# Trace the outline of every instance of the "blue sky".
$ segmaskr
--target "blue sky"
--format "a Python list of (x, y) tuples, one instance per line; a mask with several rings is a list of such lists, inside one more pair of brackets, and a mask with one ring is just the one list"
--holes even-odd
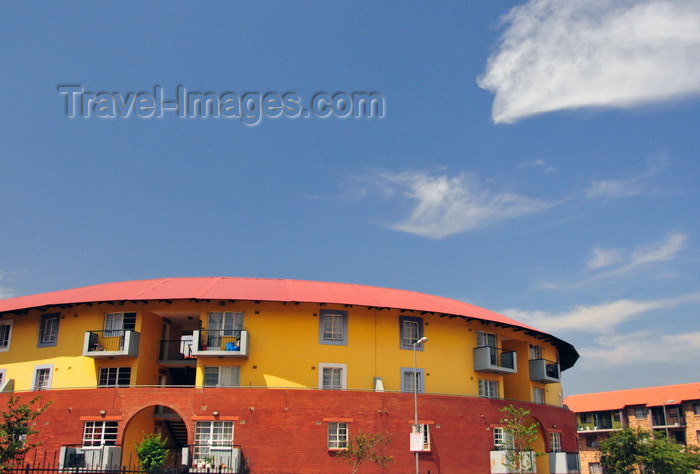
[[(310, 279), (402, 288), (459, 299), (506, 314), (575, 344), (582, 357), (564, 376), (565, 394), (697, 381), (700, 375), (700, 306), (699, 239), (700, 7), (695, 1), (666, 0), (520, 1), (484, 0), (388, 3), (366, 2), (74, 2), (69, 4), (9, 2), (0, 3), (0, 101), (0, 296), (9, 297), (113, 281), (176, 276), (234, 276)], [(377, 93), (383, 100), (382, 117), (265, 116), (254, 126), (234, 117), (140, 117), (134, 111), (106, 119), (92, 114), (67, 118), (65, 85), (119, 100), (152, 95), (157, 85), (174, 102), (179, 85), (191, 92), (295, 95), (306, 110), (318, 94)]]

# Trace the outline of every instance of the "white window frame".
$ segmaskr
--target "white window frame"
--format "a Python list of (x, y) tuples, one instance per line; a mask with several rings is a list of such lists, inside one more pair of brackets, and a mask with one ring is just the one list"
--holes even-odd
[(478, 379), (478, 387), (479, 397), (486, 398), (500, 398), (500, 386), (499, 381), (495, 380), (485, 379)]
[(496, 348), (498, 340), (496, 333), (491, 333), (484, 331), (477, 331), (477, 347), (492, 347)]
[[(136, 312), (115, 312), (111, 313), (106, 313), (104, 321), (104, 337), (118, 337), (122, 336), (123, 332), (127, 330), (135, 330)], [(133, 327), (126, 328), (124, 320), (126, 314), (133, 315)], [(128, 325), (132, 327), (132, 324)]]
[(10, 346), (12, 337), (12, 333), (13, 325), (14, 320), (10, 319), (11, 320), (0, 320), (0, 328), (8, 327), (6, 329), (2, 329), (5, 334), (0, 334), (3, 337), (0, 340), (0, 352), (5, 352), (10, 350)]
[(203, 460), (210, 456), (212, 451), (224, 451), (233, 449), (234, 431), (234, 425), (233, 421), (197, 421), (195, 425), (195, 442), (193, 458), (198, 462)]
[(529, 356), (530, 360), (533, 360), (542, 359), (542, 346), (534, 344), (529, 344)]
[(327, 310), (325, 309), (320, 311), (319, 326), (319, 343), (327, 345), (347, 345), (347, 325), (348, 315), (347, 311), (341, 310)]
[(501, 451), (505, 451), (514, 450), (514, 442), (511, 433), (507, 432), (504, 427), (493, 427), (493, 432), (494, 450)]
[(401, 392), (408, 393), (414, 393), (414, 384), (411, 380), (417, 381), (418, 385), (417, 389), (417, 393), (425, 393), (425, 371), (421, 368), (417, 368), (414, 372), (413, 368), (401, 367), (401, 377), (400, 381), (401, 385)]
[[(203, 378), (202, 382), (205, 387), (240, 387), (240, 366), (205, 366), (203, 369)], [(216, 372), (216, 377), (217, 379), (216, 384), (207, 384), (207, 371), (210, 375)]]
[(544, 404), (545, 402), (545, 390), (542, 388), (537, 387), (533, 387), (533, 403)]
[[(52, 376), (53, 372), (53, 364), (46, 365), (38, 365), (34, 367), (33, 385), (32, 386), (35, 391), (43, 390), (47, 390), (51, 389)], [(45, 383), (39, 385), (39, 381), (40, 373), (46, 373)]]
[[(125, 367), (100, 367), (98, 374), (98, 388), (116, 387), (120, 387), (129, 386), (131, 381), (131, 369), (130, 365)], [(124, 375), (128, 370), (129, 376), (128, 384), (120, 383), (119, 384), (120, 376), (124, 376)], [(107, 383), (101, 383), (103, 377), (103, 373), (107, 379)], [(110, 383), (110, 378), (114, 378), (114, 383)], [(112, 376), (111, 372), (115, 373)]]
[(590, 462), (588, 463), (589, 473), (592, 474), (599, 474), (603, 472), (602, 470), (601, 463), (599, 462)]
[[(424, 325), (423, 318), (408, 316), (400, 316), (399, 320), (400, 326), (400, 348), (406, 350), (413, 350), (414, 348), (414, 343), (421, 339), (425, 333), (423, 329)], [(423, 351), (423, 344), (418, 344), (415, 348), (418, 351)]]
[(1, 390), (5, 381), (6, 369), (0, 369), (0, 388)]
[(60, 320), (60, 313), (43, 314), (40, 319), (38, 343), (37, 347), (52, 347), (57, 345), (58, 335)]
[(82, 447), (91, 447), (112, 446), (116, 445), (116, 443), (118, 432), (118, 422), (114, 421), (85, 421), (84, 425), (82, 443)]
[(550, 432), (550, 452), (560, 452), (562, 451), (561, 442), (561, 433), (559, 432)]
[[(319, 363), (318, 386), (320, 389), (327, 390), (347, 390), (347, 364), (325, 363)], [(339, 370), (339, 379), (335, 381), (338, 382), (335, 386), (330, 386), (326, 383), (327, 379), (324, 374), (330, 372), (338, 373)]]
[(327, 446), (328, 450), (342, 450), (346, 449), (349, 441), (349, 427), (347, 422), (328, 422), (327, 427)]

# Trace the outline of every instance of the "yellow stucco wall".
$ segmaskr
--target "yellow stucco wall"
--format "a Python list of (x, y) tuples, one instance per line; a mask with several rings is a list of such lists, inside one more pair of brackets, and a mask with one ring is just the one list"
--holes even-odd
[[(369, 308), (357, 306), (280, 303), (276, 302), (228, 301), (172, 301), (139, 303), (79, 305), (66, 309), (42, 312), (33, 310), (25, 314), (4, 316), (14, 321), (10, 352), (0, 352), (0, 369), (6, 369), (6, 378), (15, 379), (15, 390), (31, 390), (35, 365), (53, 364), (51, 388), (95, 387), (100, 367), (132, 367), (132, 385), (154, 385), (158, 383), (158, 373), (165, 370), (158, 362), (164, 319), (187, 315), (193, 323), (207, 328), (209, 311), (245, 312), (244, 327), (250, 335), (249, 358), (201, 357), (192, 361), (197, 370), (196, 385), (203, 384), (203, 366), (240, 365), (240, 386), (297, 387), (318, 388), (319, 363), (347, 364), (347, 388), (372, 390), (374, 377), (381, 377), (385, 390), (396, 391), (401, 389), (400, 367), (413, 368), (413, 351), (400, 348), (400, 315), (423, 318), (424, 334), (429, 340), (417, 354), (417, 367), (425, 370), (425, 388), (426, 392), (478, 396), (478, 379), (498, 380), (501, 397), (532, 401), (532, 387), (544, 388), (546, 404), (559, 405), (560, 384), (540, 384), (529, 381), (528, 350), (530, 343), (540, 345), (545, 359), (556, 360), (556, 349), (548, 343), (513, 329), (497, 327), (480, 322), (417, 312)], [(105, 314), (111, 312), (136, 312), (136, 331), (140, 333), (139, 357), (94, 358), (82, 356), (85, 331), (103, 329)], [(506, 375), (475, 372), (473, 368), (473, 350), (479, 330), (498, 334), (499, 346), (518, 352), (518, 374)], [(320, 316), (323, 309), (347, 311), (347, 345), (327, 345), (319, 343)], [(57, 346), (37, 348), (39, 322), (42, 314), (61, 313)], [(178, 324), (172, 324), (170, 338), (179, 338)]]

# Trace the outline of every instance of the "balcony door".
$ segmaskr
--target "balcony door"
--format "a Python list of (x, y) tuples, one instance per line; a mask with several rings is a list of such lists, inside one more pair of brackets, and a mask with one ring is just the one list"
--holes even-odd
[(240, 338), (240, 332), (243, 328), (243, 312), (210, 312), (209, 317), (207, 331), (207, 347), (220, 348), (223, 337), (235, 337)]

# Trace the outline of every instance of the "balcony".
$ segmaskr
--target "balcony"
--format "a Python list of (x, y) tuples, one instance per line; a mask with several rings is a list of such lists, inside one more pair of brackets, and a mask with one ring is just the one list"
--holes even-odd
[(673, 406), (659, 407), (654, 407), (651, 409), (652, 413), (652, 428), (672, 428), (685, 426), (685, 420), (679, 406), (675, 405)]
[(550, 470), (551, 473), (555, 473), (580, 474), (580, 461), (578, 453), (556, 452), (550, 452), (548, 454)]
[(192, 356), (197, 357), (239, 357), (248, 358), (249, 335), (246, 330), (211, 330), (203, 329), (193, 331), (193, 337)]
[(97, 358), (114, 357), (137, 357), (139, 350), (140, 333), (130, 330), (101, 330), (97, 331), (86, 331), (84, 341), (83, 355), (89, 357)]
[(501, 374), (511, 374), (517, 372), (517, 356), (515, 352), (505, 350), (490, 346), (481, 346), (474, 349), (474, 370), (477, 371)]
[(560, 383), (560, 368), (558, 363), (544, 359), (534, 359), (529, 361), (530, 380), (547, 384), (550, 383)]
[[(505, 450), (492, 450), (490, 453), (491, 474), (504, 474), (517, 472), (507, 467), (508, 462), (513, 460), (515, 455), (513, 451)], [(524, 451), (520, 453), (520, 460), (522, 468), (520, 472), (527, 473), (536, 473), (536, 457), (534, 451)]]

